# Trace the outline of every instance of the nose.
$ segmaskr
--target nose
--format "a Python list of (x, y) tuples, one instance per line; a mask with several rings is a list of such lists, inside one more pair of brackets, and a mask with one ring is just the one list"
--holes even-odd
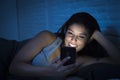
[(77, 38), (78, 37), (74, 36), (71, 38), (71, 42), (76, 43), (77, 42)]

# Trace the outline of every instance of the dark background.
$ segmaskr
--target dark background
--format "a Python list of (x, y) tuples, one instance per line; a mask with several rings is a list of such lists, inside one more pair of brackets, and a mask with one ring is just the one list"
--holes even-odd
[(94, 16), (97, 19), (102, 31), (103, 32), (110, 38), (111, 38), (115, 40), (115, 42), (119, 42), (120, 40), (120, 0), (0, 0), (0, 37), (8, 39), (17, 40), (22, 40), (30, 38), (37, 34), (39, 32), (46, 29), (51, 31), (54, 32), (59, 29), (64, 22), (74, 13), (79, 12), (84, 12), (82, 11), (88, 12)]

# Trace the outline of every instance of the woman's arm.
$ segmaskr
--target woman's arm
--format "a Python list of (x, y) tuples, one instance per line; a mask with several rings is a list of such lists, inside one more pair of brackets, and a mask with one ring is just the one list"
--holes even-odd
[[(42, 49), (46, 46), (50, 44), (51, 42), (55, 40), (56, 36), (51, 33), (47, 31), (42, 31), (44, 32), (41, 32), (37, 35), (30, 41), (17, 53), (10, 66), (9, 70), (11, 74), (22, 76), (29, 76), (34, 77), (45, 76), (49, 76), (54, 74), (56, 73), (55, 70), (54, 70), (50, 67), (40, 67), (31, 65), (31, 62), (32, 60), (40, 51)], [(52, 72), (53, 74), (51, 74)]]
[(120, 59), (120, 53), (116, 47), (107, 39), (103, 36), (101, 32), (97, 31), (96, 30), (92, 36), (92, 39), (95, 39), (107, 52), (110, 57), (110, 59), (118, 63), (119, 65), (120, 63), (119, 64)]
[(47, 77), (45, 76), (52, 77), (57, 77), (61, 78), (62, 76), (62, 78), (69, 74), (73, 69), (76, 65), (72, 64), (73, 65), (63, 66), (63, 64), (70, 58), (66, 58), (61, 61), (62, 62), (57, 63), (53, 63), (50, 65), (45, 67), (45, 66), (43, 67), (39, 66), (35, 66), (31, 65), (31, 62), (36, 55), (45, 47), (52, 43), (56, 38), (56, 36), (52, 33), (48, 31), (45, 31), (41, 32), (37, 35), (30, 41), (17, 53), (15, 57), (11, 63), (9, 70), (11, 74), (18, 75), (18, 76), (31, 77), (36, 77), (38, 78), (42, 76)]

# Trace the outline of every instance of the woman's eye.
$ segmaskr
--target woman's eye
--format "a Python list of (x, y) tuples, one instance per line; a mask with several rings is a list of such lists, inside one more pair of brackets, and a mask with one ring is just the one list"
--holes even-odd
[(79, 36), (79, 38), (85, 38), (85, 36)]
[(72, 32), (67, 32), (68, 34), (73, 35)]

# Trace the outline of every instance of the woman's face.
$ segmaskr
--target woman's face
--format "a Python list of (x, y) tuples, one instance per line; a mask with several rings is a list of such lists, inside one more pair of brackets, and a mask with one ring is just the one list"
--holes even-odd
[(88, 40), (88, 37), (89, 35), (87, 31), (84, 27), (83, 25), (74, 24), (70, 26), (69, 27), (65, 35), (65, 46), (70, 47), (75, 47), (77, 52), (84, 48), (84, 47), (86, 44)]

